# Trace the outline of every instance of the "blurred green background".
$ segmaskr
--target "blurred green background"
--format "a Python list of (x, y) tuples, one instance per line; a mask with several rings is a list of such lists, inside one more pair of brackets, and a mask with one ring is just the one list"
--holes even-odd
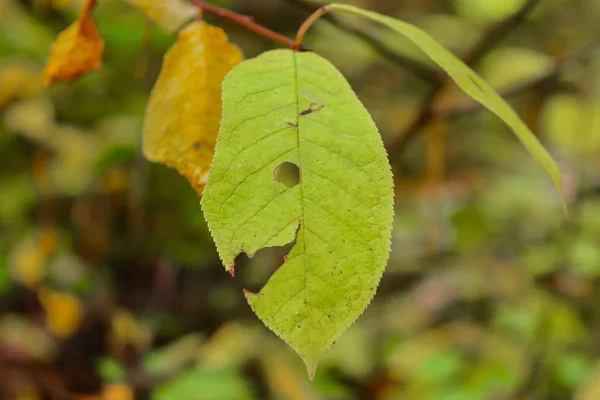
[[(600, 397), (600, 0), (539, 0), (533, 10), (510, 27), (505, 24), (526, 3), (522, 0), (355, 0), (353, 4), (398, 17), (421, 27), (457, 54), (466, 55), (481, 39), (507, 28), (500, 40), (490, 44), (474, 67), (504, 95), (549, 148), (562, 167), (571, 216), (565, 218), (550, 183), (500, 120), (478, 108), (451, 84), (439, 91), (424, 124), (392, 153), (396, 184), (396, 216), (390, 260), (377, 294), (369, 308), (325, 357), (312, 384), (298, 356), (259, 322), (245, 302), (241, 288), (258, 290), (281, 260), (281, 251), (263, 251), (252, 260), (239, 260), (233, 280), (220, 265), (194, 190), (173, 170), (146, 161), (139, 151), (144, 110), (164, 54), (176, 39), (148, 22), (143, 14), (122, 0), (101, 0), (94, 15), (106, 43), (103, 68), (75, 82), (43, 89), (40, 77), (54, 37), (75, 19), (82, 2), (74, 0), (0, 0), (0, 399), (223, 399), (595, 400)], [(396, 35), (359, 19), (337, 19), (346, 29), (321, 20), (309, 34), (305, 43), (329, 59), (345, 74), (376, 121), (386, 142), (393, 143), (411, 130), (433, 88), (433, 83), (381, 54), (380, 49), (430, 65), (418, 51)], [(292, 38), (313, 3), (294, 0), (231, 0), (212, 3), (255, 17), (257, 21)], [(249, 58), (276, 46), (239, 27), (207, 15), (209, 21), (223, 27)], [(366, 32), (372, 44), (356, 36)]]

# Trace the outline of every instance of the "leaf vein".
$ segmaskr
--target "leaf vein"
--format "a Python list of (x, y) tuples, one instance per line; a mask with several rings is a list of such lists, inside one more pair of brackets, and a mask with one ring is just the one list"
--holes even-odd
[(246, 123), (260, 118), (268, 116), (277, 111), (290, 106), (295, 105), (295, 103), (288, 103), (290, 104), (286, 104), (273, 108), (266, 112), (262, 114), (255, 115), (251, 117), (243, 119), (242, 121), (231, 130), (231, 134), (232, 134), (236, 133), (238, 129)]
[(277, 86), (266, 88), (256, 91), (247, 93), (239, 99), (238, 98), (237, 103), (241, 103), (249, 97), (254, 96), (260, 94), (268, 93), (285, 87), (292, 86), (289, 84), (278, 84)]
[(263, 164), (261, 167), (255, 170), (249, 174), (241, 181), (236, 185), (231, 193), (221, 205), (220, 204), (219, 213), (221, 212), (223, 207), (231, 198), (237, 191), (241, 185), (247, 181), (251, 177), (255, 175), (262, 170), (267, 167), (273, 162), (278, 159), (298, 149), (294, 148), (286, 151), (280, 154), (276, 157)]
[(368, 243), (364, 237), (360, 234), (358, 232), (355, 227), (345, 220), (336, 215), (327, 209), (322, 205), (318, 202), (310, 198), (305, 196), (303, 200), (308, 200), (316, 205), (324, 211), (332, 216), (352, 231), (356, 236), (359, 240), (360, 239), (366, 246)]
[(358, 202), (361, 206), (372, 208), (372, 207), (366, 204), (354, 194), (350, 191), (336, 182), (327, 177), (305, 168), (303, 172), (307, 172), (324, 180), (334, 185), (343, 191)]
[[(282, 195), (288, 192), (284, 190), (275, 196), (271, 199), (263, 206), (249, 217), (237, 227), (232, 237), (232, 242), (233, 242), (239, 231), (250, 221), (257, 216), (267, 208), (270, 204), (279, 199), (281, 195)], [(265, 242), (266, 243), (286, 228), (290, 224), (286, 224), (283, 229), (282, 229)], [(264, 244), (258, 247), (261, 248), (265, 245)]]
[(231, 158), (231, 162), (227, 166), (225, 170), (222, 174), (221, 180), (215, 182), (214, 184), (219, 183), (225, 179), (227, 173), (230, 171), (231, 167), (236, 161), (241, 154), (247, 151), (260, 143), (276, 134), (286, 130), (291, 129), (291, 127), (285, 127), (271, 132), (257, 140), (242, 148), (237, 152), (235, 156)]
[(320, 147), (327, 151), (335, 154), (354, 165), (356, 167), (362, 172), (366, 175), (368, 175), (363, 166), (359, 164), (355, 161), (351, 159), (347, 156), (341, 153), (318, 142), (303, 137), (302, 140), (310, 143)]

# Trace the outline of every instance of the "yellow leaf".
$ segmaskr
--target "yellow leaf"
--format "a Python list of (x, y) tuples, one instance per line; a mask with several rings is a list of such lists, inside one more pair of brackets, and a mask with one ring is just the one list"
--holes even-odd
[(600, 364), (593, 373), (584, 381), (583, 385), (579, 388), (575, 397), (573, 398), (576, 400), (596, 400), (600, 398)]
[(243, 55), (237, 47), (229, 43), (227, 36), (222, 29), (211, 26), (203, 22), (194, 22), (181, 31), (175, 44), (166, 55), (162, 70), (151, 96), (146, 115), (144, 127), (144, 154), (149, 160), (163, 163), (176, 169), (187, 178), (198, 193), (202, 194), (213, 155), (221, 117), (221, 85), (224, 78), (231, 69), (243, 60)]
[(138, 321), (132, 313), (125, 309), (119, 308), (113, 314), (111, 322), (111, 331), (109, 336), (109, 340), (114, 350), (122, 349), (129, 345), (133, 346), (134, 348), (141, 349), (145, 348), (150, 345), (152, 338), (152, 332), (148, 326), (143, 323)]
[(85, 131), (75, 126), (61, 125), (56, 125), (51, 132), (53, 145), (51, 146), (55, 151), (55, 156), (50, 162), (48, 166), (48, 180), (55, 191), (62, 193), (73, 195), (80, 193), (87, 187), (94, 178), (94, 171), (93, 166), (99, 151), (103, 148), (103, 144), (100, 138), (90, 135)]
[(257, 349), (261, 347), (260, 336), (256, 331), (247, 326), (235, 323), (229, 323), (224, 325), (212, 335), (209, 341), (202, 348), (199, 355), (199, 359), (203, 368), (214, 370), (225, 367), (236, 362), (242, 362), (250, 358), (256, 354)]
[(54, 358), (58, 349), (57, 344), (50, 335), (38, 326), (32, 319), (23, 315), (11, 314), (5, 314), (0, 319), (0, 342), (5, 349), (14, 348), (17, 354), (22, 354), (26, 357), (41, 361), (47, 363), (51, 362)]
[(75, 22), (59, 35), (53, 46), (52, 52), (43, 74), (45, 84), (49, 86), (59, 81), (71, 81), (83, 75), (100, 67), (102, 62), (102, 55), (104, 48), (104, 42), (91, 16), (91, 12), (97, 1), (98, 0), (86, 0), (80, 15)]
[(39, 92), (42, 86), (38, 70), (27, 62), (22, 60), (12, 60), (7, 62), (3, 62), (0, 66), (0, 110), (13, 101), (18, 99), (31, 97)]
[(303, 400), (310, 400), (318, 398), (313, 388), (308, 384), (304, 374), (297, 366), (294, 362), (290, 361), (289, 357), (281, 357), (284, 351), (280, 343), (269, 340), (262, 344), (260, 353), (258, 354), (265, 372), (266, 380), (271, 390), (277, 398)]
[(38, 294), (40, 302), (46, 313), (47, 325), (49, 330), (55, 335), (60, 338), (67, 338), (71, 336), (78, 327), (82, 318), (83, 308), (79, 299), (71, 294), (52, 291), (40, 287)]
[(548, 133), (549, 142), (561, 153), (584, 162), (596, 157), (600, 149), (600, 101), (582, 98), (571, 94), (562, 94), (554, 97), (545, 104), (543, 116), (545, 125), (545, 129)]
[(134, 400), (134, 393), (131, 387), (127, 385), (123, 384), (109, 384), (104, 387), (102, 395), (102, 400)]
[(22, 388), (20, 388), (19, 392), (11, 399), (16, 400), (38, 400), (42, 398), (35, 387), (33, 386), (29, 386), (29, 385)]
[(44, 254), (38, 249), (33, 247), (34, 248), (22, 248), (13, 253), (12, 265), (14, 265), (13, 271), (15, 280), (19, 281), (24, 285), (30, 288), (35, 287), (42, 279), (44, 272), (44, 265), (46, 258)]
[(45, 266), (49, 256), (53, 253), (56, 247), (56, 239), (54, 231), (50, 227), (40, 232), (39, 237), (30, 237), (15, 247), (12, 251), (9, 258), (9, 264), (13, 278), (14, 279), (30, 289), (36, 288), (45, 275)]
[(20, 134), (31, 140), (49, 147), (52, 145), (53, 139), (51, 134), (55, 125), (55, 113), (54, 106), (49, 96), (41, 95), (18, 102), (9, 107), (5, 112), (4, 123), (7, 128), (12, 131)]
[(58, 9), (66, 8), (66, 7), (70, 4), (71, 0), (53, 0), (53, 6)]
[(181, 0), (125, 0), (140, 9), (153, 21), (157, 23), (161, 28), (169, 32), (175, 32), (183, 25), (197, 14), (198, 9), (187, 1)]

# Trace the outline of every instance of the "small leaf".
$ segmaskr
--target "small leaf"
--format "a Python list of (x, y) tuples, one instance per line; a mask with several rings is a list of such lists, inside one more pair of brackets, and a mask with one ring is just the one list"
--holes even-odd
[(127, 373), (126, 369), (117, 359), (107, 356), (103, 356), (96, 364), (96, 369), (98, 374), (102, 379), (103, 381), (114, 382), (119, 382), (127, 380)]
[(107, 385), (103, 388), (102, 397), (103, 400), (132, 400), (135, 398), (134, 391), (129, 385), (122, 383), (113, 383)]
[(196, 366), (179, 374), (167, 382), (160, 384), (153, 388), (151, 398), (157, 400), (221, 400), (225, 399), (246, 400), (250, 400), (254, 398), (251, 388), (247, 382), (235, 368), (226, 368), (215, 370), (208, 370)]
[(151, 20), (155, 22), (163, 29), (169, 32), (175, 32), (183, 25), (197, 14), (198, 10), (195, 6), (188, 2), (183, 0), (126, 0), (126, 1), (142, 10)]
[(159, 349), (152, 351), (144, 360), (144, 369), (150, 374), (154, 376), (165, 376), (170, 375), (179, 371), (184, 367), (197, 359), (205, 339), (199, 333), (191, 333), (181, 337), (167, 345)]
[(49, 86), (59, 81), (71, 81), (89, 72), (99, 68), (102, 62), (102, 55), (104, 48), (104, 42), (91, 16), (91, 12), (97, 0), (86, 0), (83, 8), (79, 17), (75, 22), (59, 35), (55, 42), (49, 59), (43, 74), (45, 85)]
[(507, 18), (516, 13), (522, 8), (527, 0), (506, 0), (500, 1), (478, 0), (455, 0), (452, 2), (458, 14), (481, 23), (490, 23)]
[(521, 85), (526, 84), (547, 75), (551, 73), (554, 66), (554, 61), (552, 57), (541, 52), (525, 48), (513, 47), (506, 47), (490, 52), (482, 64), (481, 69), (481, 76), (493, 87), (499, 90), (506, 90)]
[(152, 340), (152, 332), (148, 325), (141, 321), (138, 321), (131, 312), (123, 308), (119, 308), (114, 313), (111, 319), (111, 331), (109, 335), (109, 341), (112, 347), (116, 349), (122, 349), (128, 346), (132, 346), (135, 348), (142, 349), (148, 347)]
[(585, 99), (569, 94), (561, 94), (552, 98), (545, 104), (543, 113), (544, 127), (548, 134), (549, 140), (560, 153), (584, 163), (597, 155), (600, 148), (600, 100)]
[(589, 375), (581, 387), (578, 389), (574, 398), (576, 400), (595, 400), (600, 398), (600, 365), (597, 365), (594, 371), (588, 374)]
[(36, 67), (23, 60), (18, 60), (9, 60), (0, 64), (0, 110), (15, 100), (28, 98), (37, 94), (43, 87), (39, 72)]
[[(290, 50), (279, 50), (266, 53), (235, 68), (223, 82), (223, 117), (213, 163), (202, 203), (205, 216), (226, 269), (232, 273), (236, 256), (243, 252), (251, 256), (262, 248), (285, 245), (295, 240), (295, 244), (283, 263), (258, 294), (246, 292), (247, 301), (265, 324), (294, 348), (303, 359), (312, 378), (323, 354), (358, 317), (372, 299), (384, 269), (389, 254), (393, 211), (392, 175), (380, 135), (370, 117), (342, 75), (326, 60), (314, 53), (297, 53)], [(285, 163), (296, 164), (301, 178), (297, 185), (289, 187), (275, 179), (277, 168)]]
[(559, 167), (528, 127), (506, 101), (482, 78), (459, 59), (419, 28), (407, 23), (387, 16), (348, 5), (340, 4), (333, 4), (329, 6), (329, 11), (339, 11), (367, 18), (386, 26), (408, 38), (451, 76), (456, 83), (469, 95), (503, 120), (511, 128), (528, 152), (542, 167), (546, 171), (559, 195), (565, 214), (567, 210), (566, 202), (564, 198), (561, 173)]
[(71, 2), (71, 0), (53, 0), (53, 6), (58, 9), (62, 9), (67, 7)]
[(79, 326), (83, 313), (83, 306), (80, 299), (68, 293), (53, 291), (44, 288), (40, 288), (38, 294), (40, 302), (46, 313), (46, 317), (48, 329), (55, 335), (60, 338), (67, 338), (71, 336)]
[(16, 353), (35, 361), (50, 362), (55, 359), (58, 348), (56, 341), (41, 327), (30, 318), (26, 318), (22, 315), (12, 314), (4, 314), (0, 320), (0, 339), (3, 349), (15, 349)]
[(44, 277), (46, 272), (45, 268), (49, 257), (56, 250), (57, 240), (56, 233), (53, 228), (48, 227), (38, 233), (38, 235), (29, 237), (12, 249), (10, 254), (8, 263), (11, 274), (14, 280), (19, 282), (30, 289), (35, 289), (40, 283)]
[(176, 43), (166, 56), (162, 71), (152, 92), (146, 115), (144, 126), (144, 154), (150, 160), (163, 163), (176, 169), (187, 178), (200, 195), (203, 191), (207, 173), (212, 160), (222, 112), (221, 97), (221, 84), (225, 76), (232, 68), (243, 60), (243, 56), (237, 47), (229, 43), (226, 35), (222, 29), (211, 26), (203, 22), (194, 22), (181, 31)]

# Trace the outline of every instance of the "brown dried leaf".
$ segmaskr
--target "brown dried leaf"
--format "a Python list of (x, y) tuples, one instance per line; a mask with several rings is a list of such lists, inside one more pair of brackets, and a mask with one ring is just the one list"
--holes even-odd
[(237, 47), (229, 43), (227, 36), (222, 29), (211, 26), (203, 22), (194, 22), (181, 31), (176, 43), (166, 56), (161, 73), (151, 95), (144, 126), (144, 154), (149, 160), (165, 164), (176, 169), (185, 176), (199, 194), (202, 194), (213, 155), (221, 117), (221, 85), (224, 78), (231, 69), (243, 60), (243, 55)]
[(86, 0), (79, 17), (75, 22), (59, 35), (53, 46), (52, 52), (43, 74), (44, 81), (47, 87), (59, 81), (71, 81), (89, 72), (99, 68), (102, 62), (102, 55), (104, 48), (104, 42), (91, 16), (91, 12), (97, 1), (98, 0)]

